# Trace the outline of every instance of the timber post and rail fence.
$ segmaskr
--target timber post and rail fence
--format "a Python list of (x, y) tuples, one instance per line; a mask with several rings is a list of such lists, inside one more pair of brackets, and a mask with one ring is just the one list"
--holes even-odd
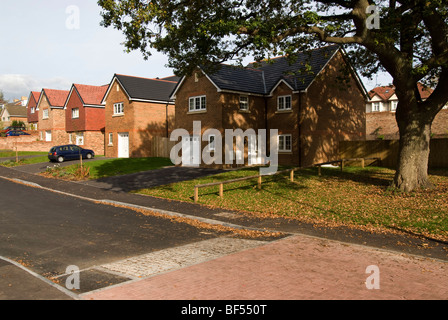
[[(300, 167), (283, 170), (270, 175), (265, 176), (273, 176), (289, 172), (289, 180), (294, 183), (294, 172), (305, 168), (316, 167), (318, 168), (318, 175), (321, 176), (321, 166), (328, 165), (336, 163), (340, 164), (341, 171), (343, 171), (346, 163), (354, 161), (361, 161), (361, 167), (364, 168), (366, 160), (380, 161), (382, 158), (374, 157), (367, 158), (357, 158), (341, 159), (315, 164), (305, 167)], [(224, 195), (224, 185), (247, 180), (257, 179), (257, 186), (260, 191), (262, 184), (262, 175), (254, 175), (251, 176), (210, 183), (200, 184), (194, 186), (194, 203), (198, 202), (199, 198), (199, 189), (208, 187), (219, 186), (219, 196), (222, 198)]]

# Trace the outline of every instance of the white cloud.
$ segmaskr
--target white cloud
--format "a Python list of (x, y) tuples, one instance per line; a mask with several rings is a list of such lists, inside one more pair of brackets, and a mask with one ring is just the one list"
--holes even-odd
[(6, 99), (10, 100), (24, 96), (28, 97), (31, 91), (40, 91), (44, 88), (67, 90), (69, 90), (72, 84), (70, 80), (60, 77), (56, 77), (44, 79), (38, 79), (30, 75), (20, 74), (5, 74), (0, 76), (0, 89), (4, 94)]

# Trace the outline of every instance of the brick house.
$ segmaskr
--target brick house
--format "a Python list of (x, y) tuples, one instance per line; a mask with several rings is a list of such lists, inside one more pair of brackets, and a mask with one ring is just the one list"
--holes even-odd
[(50, 140), (54, 145), (67, 144), (67, 134), (65, 128), (66, 123), (64, 106), (70, 91), (63, 90), (47, 89), (42, 89), (39, 100), (37, 104), (38, 114), (38, 128), (40, 140), (49, 142)]
[(0, 111), (0, 118), (3, 127), (11, 126), (14, 121), (20, 121), (24, 123), (26, 125), (28, 124), (27, 119), (27, 110), (25, 106), (19, 105), (12, 103), (8, 104), (6, 104)]
[(78, 145), (82, 147), (94, 150), (96, 154), (104, 154), (104, 145), (105, 115), (105, 105), (101, 102), (108, 88), (108, 85), (99, 86), (95, 86), (79, 84), (73, 84), (64, 107), (65, 111), (66, 131), (68, 135), (68, 143)]
[(172, 77), (161, 79), (151, 79), (115, 74), (103, 99), (105, 106), (105, 155), (108, 157), (117, 157), (121, 158), (134, 157), (147, 157), (152, 156), (152, 137), (168, 137), (174, 125), (174, 102), (170, 100), (170, 94), (173, 90), (177, 82), (177, 77)]
[[(366, 104), (366, 140), (382, 139), (393, 140), (399, 139), (399, 130), (396, 122), (395, 111), (398, 103), (398, 99), (395, 93), (395, 88), (392, 84), (387, 86), (380, 86), (368, 91), (369, 99)], [(446, 137), (448, 134), (448, 104), (436, 116), (431, 127), (433, 137)], [(423, 100), (427, 99), (431, 94), (433, 90), (424, 86), (419, 83), (418, 88), (420, 95)]]
[(37, 130), (38, 128), (38, 119), (39, 121), (37, 105), (40, 97), (41, 92), (37, 92), (31, 91), (27, 103), (27, 120), (29, 125), (29, 129), (32, 130)]
[[(278, 163), (282, 165), (305, 166), (338, 158), (338, 141), (343, 140), (365, 140), (365, 108), (367, 93), (359, 78), (349, 63), (344, 51), (337, 46), (330, 46), (313, 50), (309, 53), (300, 53), (294, 63), (289, 63), (285, 57), (276, 58), (273, 63), (251, 64), (245, 68), (222, 65), (218, 71), (212, 74), (207, 74), (200, 68), (190, 76), (182, 78), (172, 95), (176, 104), (175, 127), (185, 129), (191, 136), (181, 137), (190, 141), (200, 139), (193, 135), (193, 121), (201, 121), (201, 136), (206, 129), (216, 128), (224, 139), (226, 129), (255, 129), (278, 130)], [(244, 165), (252, 164), (249, 155), (257, 152), (256, 142), (244, 141)], [(202, 138), (201, 151), (210, 144), (214, 147), (215, 137)]]

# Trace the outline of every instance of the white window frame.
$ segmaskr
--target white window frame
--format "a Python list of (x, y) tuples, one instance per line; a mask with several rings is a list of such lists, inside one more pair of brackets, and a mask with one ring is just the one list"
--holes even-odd
[(208, 138), (209, 145), (208, 146), (209, 151), (215, 151), (216, 149), (216, 136), (214, 135), (209, 135)]
[(124, 113), (124, 105), (121, 101), (121, 103), (115, 103), (114, 106), (113, 114), (116, 115), (123, 115)]
[(206, 111), (206, 96), (204, 95), (200, 95), (202, 96), (198, 96), (190, 97), (189, 100), (188, 106), (189, 108), (189, 112), (193, 112)]
[(43, 112), (43, 119), (49, 119), (49, 109), (44, 109)]
[(380, 110), (380, 102), (373, 102), (372, 105), (372, 112), (379, 112)]
[(31, 107), (31, 114), (34, 114), (35, 112), (35, 107)]
[(84, 133), (82, 132), (78, 133), (76, 133), (75, 136), (75, 141), (77, 146), (84, 145)]
[(73, 140), (72, 135), (73, 134), (69, 133), (69, 144), (73, 144)]
[[(292, 135), (290, 134), (283, 134), (278, 136), (278, 152), (292, 152)], [(287, 138), (289, 138), (289, 148), (287, 148)]]
[(51, 130), (47, 130), (46, 132), (45, 130), (45, 141), (50, 142), (52, 141), (52, 132)]
[(249, 97), (246, 95), (241, 95), (239, 98), (239, 110), (242, 111), (249, 111)]
[(79, 117), (79, 108), (73, 108), (72, 111), (72, 119), (78, 119)]
[(292, 106), (292, 96), (290, 95), (284, 95), (282, 96), (278, 96), (277, 101), (277, 109), (278, 111), (282, 111), (291, 110)]
[(113, 145), (113, 133), (109, 133), (108, 138), (108, 145), (111, 146)]
[(391, 111), (394, 111), (395, 113), (398, 103), (398, 101), (394, 100), (392, 100), (391, 103)]

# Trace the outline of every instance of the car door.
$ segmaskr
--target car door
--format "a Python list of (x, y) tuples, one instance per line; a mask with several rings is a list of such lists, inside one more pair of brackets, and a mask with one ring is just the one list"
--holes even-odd
[(77, 146), (71, 146), (69, 147), (70, 151), (70, 155), (71, 159), (80, 159), (80, 153), (81, 149)]
[(68, 146), (63, 146), (61, 147), (60, 148), (60, 153), (64, 158), (66, 160), (70, 160), (71, 158), (71, 154)]

